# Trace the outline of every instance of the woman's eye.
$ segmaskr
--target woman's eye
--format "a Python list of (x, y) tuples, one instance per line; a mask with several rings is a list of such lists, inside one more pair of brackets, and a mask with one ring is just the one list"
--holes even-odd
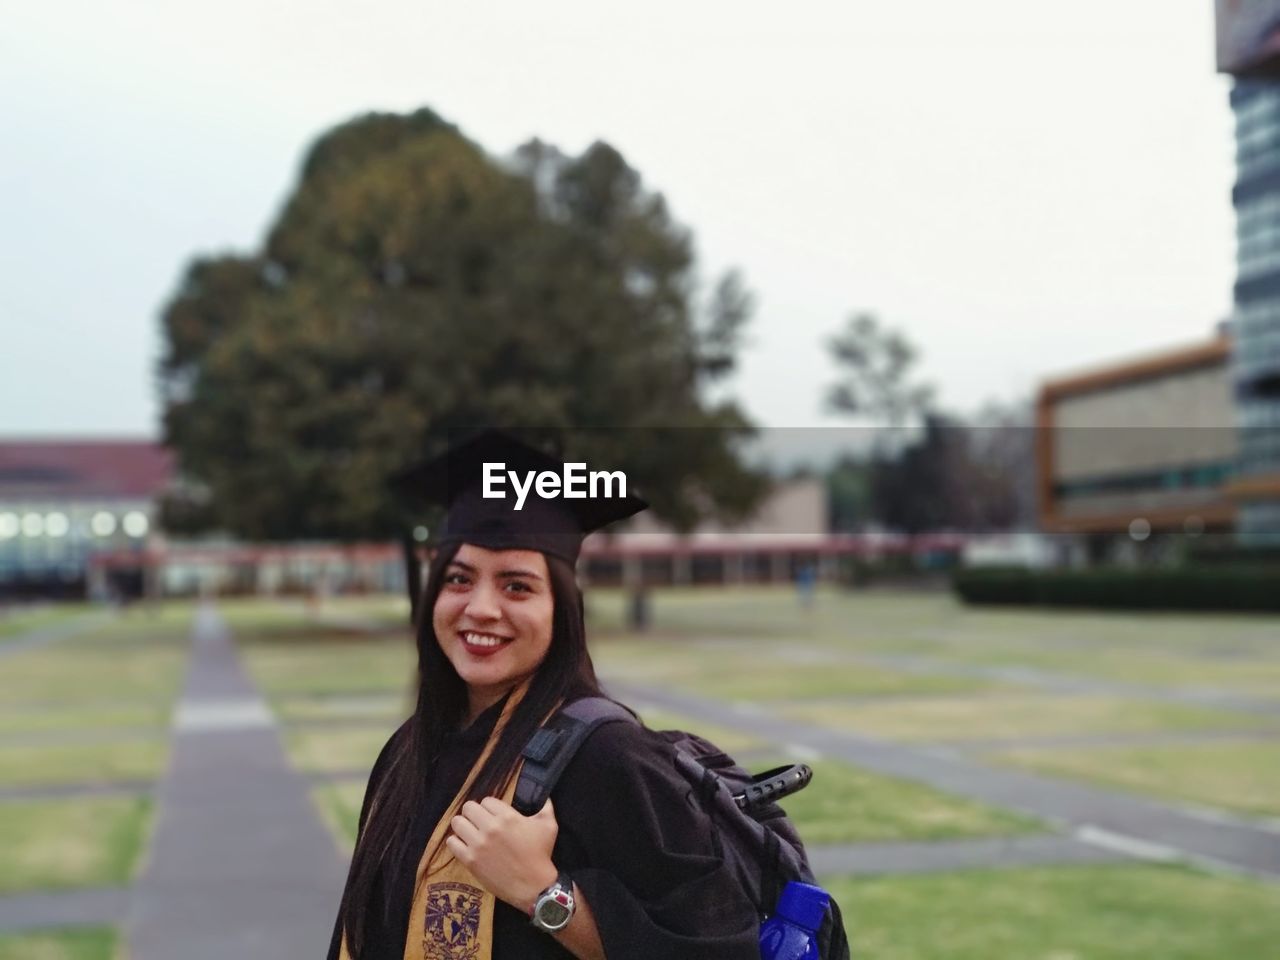
[(446, 576), (445, 580), (446, 584), (463, 584), (467, 582), (467, 578), (464, 574), (455, 572)]
[(508, 583), (508, 589), (514, 592), (529, 592), (530, 589), (528, 585), (519, 581), (513, 581)]

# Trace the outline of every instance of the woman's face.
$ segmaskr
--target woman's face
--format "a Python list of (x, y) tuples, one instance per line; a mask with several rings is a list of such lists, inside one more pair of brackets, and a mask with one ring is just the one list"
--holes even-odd
[(545, 556), (534, 550), (489, 550), (464, 543), (450, 562), (433, 610), (433, 630), (442, 650), (468, 688), (471, 719), (536, 671), (548, 652), (552, 640), (554, 600)]

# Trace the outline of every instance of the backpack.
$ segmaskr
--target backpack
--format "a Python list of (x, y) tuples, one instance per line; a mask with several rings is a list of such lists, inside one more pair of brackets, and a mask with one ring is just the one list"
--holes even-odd
[[(802, 842), (794, 825), (772, 798), (807, 785), (811, 774), (807, 767), (783, 768), (754, 777), (714, 744), (692, 733), (674, 730), (658, 732), (673, 747), (675, 766), (694, 792), (694, 797), (718, 828), (717, 837), (722, 853), (764, 920), (772, 912), (787, 881), (815, 882)], [(599, 725), (611, 722), (640, 723), (630, 711), (614, 701), (593, 696), (568, 703), (531, 737), (523, 751), (524, 763), (516, 787), (513, 806), (524, 815), (531, 815), (541, 808), (579, 747)], [(819, 935), (819, 954), (822, 960), (849, 960), (849, 949), (838, 905), (832, 899)], [(790, 788), (780, 788), (782, 769), (792, 771)]]

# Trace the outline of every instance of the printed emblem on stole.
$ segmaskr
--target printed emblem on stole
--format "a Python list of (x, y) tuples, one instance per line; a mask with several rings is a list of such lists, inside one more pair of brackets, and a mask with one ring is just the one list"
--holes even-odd
[(426, 960), (472, 960), (479, 956), (479, 936), (482, 890), (472, 885), (456, 882), (442, 882), (429, 885), (425, 912), (424, 951)]

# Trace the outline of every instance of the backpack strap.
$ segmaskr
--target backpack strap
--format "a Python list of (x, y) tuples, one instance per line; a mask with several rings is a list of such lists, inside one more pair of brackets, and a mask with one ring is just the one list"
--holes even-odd
[(613, 701), (602, 697), (588, 697), (567, 704), (548, 720), (530, 739), (522, 752), (524, 762), (517, 783), (513, 805), (522, 815), (531, 816), (542, 808), (562, 774), (582, 744), (603, 723), (623, 721), (638, 724), (638, 720), (630, 711)]

